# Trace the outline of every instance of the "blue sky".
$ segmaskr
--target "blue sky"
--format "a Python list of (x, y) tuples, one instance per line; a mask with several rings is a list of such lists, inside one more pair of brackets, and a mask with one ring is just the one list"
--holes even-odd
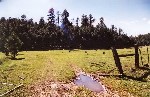
[(134, 36), (140, 34), (150, 33), (150, 0), (2, 0), (2, 2), (0, 4), (0, 17), (15, 17), (20, 18), (21, 15), (24, 14), (28, 17), (26, 18), (32, 18), (36, 21), (37, 21), (41, 18), (39, 17), (45, 17), (43, 18), (47, 19), (48, 10), (53, 7), (55, 10), (55, 12), (60, 11), (62, 12), (65, 9), (67, 9), (70, 14), (70, 20), (73, 18), (81, 17), (83, 13), (87, 15), (92, 14), (96, 20), (94, 24), (95, 25), (99, 22), (99, 18), (102, 17), (104, 17), (105, 24), (109, 27), (114, 24), (115, 26), (119, 28), (119, 27), (123, 29), (123, 31), (129, 35), (133, 35)]

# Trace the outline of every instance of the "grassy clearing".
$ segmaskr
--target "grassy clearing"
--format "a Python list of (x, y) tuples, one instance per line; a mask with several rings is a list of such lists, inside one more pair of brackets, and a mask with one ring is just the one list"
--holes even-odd
[[(0, 87), (3, 89), (0, 89), (0, 94), (5, 92), (13, 87), (13, 86), (2, 85), (2, 83), (12, 83), (16, 85), (20, 83), (24, 83), (26, 85), (30, 85), (45, 80), (50, 80), (57, 81), (70, 82), (75, 76), (74, 72), (71, 66), (71, 65), (75, 65), (82, 69), (84, 71), (90, 73), (95, 73), (114, 74), (118, 74), (118, 73), (112, 54), (111, 50), (75, 50), (70, 52), (67, 50), (52, 50), (50, 51), (27, 51), (19, 52), (19, 54), (17, 57), (18, 60), (11, 60), (7, 58), (1, 52), (0, 55), (0, 63), (1, 61), (0, 68)], [(105, 77), (101, 78), (102, 82), (104, 83), (106, 87), (110, 88), (113, 91), (118, 91), (120, 95), (124, 95), (124, 91), (128, 92), (136, 96), (149, 97), (150, 95), (150, 78), (149, 76), (144, 80), (147, 82), (144, 82), (133, 80), (127, 78), (121, 79), (123, 78), (113, 77)], [(133, 73), (132, 68), (134, 68), (134, 57), (128, 57), (124, 58), (124, 56), (121, 60), (123, 68), (126, 74), (131, 76), (138, 77), (142, 76), (145, 73), (149, 71), (147, 70), (137, 70)], [(134, 53), (134, 49), (119, 49), (118, 52), (120, 54), (129, 54)], [(147, 55), (143, 55), (143, 61), (145, 65), (147, 62)], [(146, 53), (146, 47), (142, 48), (142, 53)]]

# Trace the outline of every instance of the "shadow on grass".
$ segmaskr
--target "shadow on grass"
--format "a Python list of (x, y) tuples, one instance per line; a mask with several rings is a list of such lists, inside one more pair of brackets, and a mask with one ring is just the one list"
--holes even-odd
[(148, 82), (144, 79), (146, 78), (150, 75), (150, 71), (149, 71), (145, 73), (140, 77), (136, 77), (125, 75), (122, 77), (129, 79), (140, 81), (144, 82)]
[(143, 76), (137, 77), (129, 76), (125, 74), (112, 75), (108, 74), (100, 74), (99, 76), (113, 77), (119, 77), (117, 78), (127, 79), (125, 80), (130, 79), (138, 81), (147, 82), (146, 78), (150, 75), (150, 68), (144, 67), (140, 67), (136, 69), (147, 70), (147, 72), (143, 74), (141, 75)]
[(26, 58), (10, 58), (8, 59), (15, 60), (22, 60)]
[(139, 67), (139, 69), (145, 70), (149, 70), (150, 72), (150, 68), (146, 67)]

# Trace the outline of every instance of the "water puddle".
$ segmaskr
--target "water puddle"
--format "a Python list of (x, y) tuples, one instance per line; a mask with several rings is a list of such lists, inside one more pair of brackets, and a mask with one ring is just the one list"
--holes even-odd
[(104, 92), (105, 90), (104, 86), (99, 82), (95, 80), (91, 77), (83, 74), (80, 74), (74, 82), (75, 84), (79, 86), (83, 86), (87, 88), (92, 91), (97, 92)]

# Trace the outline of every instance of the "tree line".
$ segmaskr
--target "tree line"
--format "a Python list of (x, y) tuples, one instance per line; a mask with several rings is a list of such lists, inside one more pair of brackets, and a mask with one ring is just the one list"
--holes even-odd
[[(92, 24), (96, 21), (92, 15), (93, 14), (87, 15), (83, 14), (80, 20), (81, 20), (81, 24), (79, 27), (79, 18), (76, 18), (76, 23), (74, 26), (73, 23), (69, 21), (69, 12), (65, 9), (60, 15), (59, 11), (56, 15), (53, 8), (49, 10), (48, 17), (48, 21), (46, 21), (41, 17), (42, 18), (38, 22), (34, 22), (33, 19), (28, 19), (27, 20), (26, 15), (22, 15), (20, 19), (18, 18), (13, 18), (9, 17), (7, 20), (5, 17), (1, 17), (0, 22), (0, 51), (4, 52), (7, 56), (10, 52), (15, 58), (15, 56), (20, 49), (21, 51), (28, 50), (41, 50), (62, 49), (108, 49), (112, 47), (113, 46), (117, 48), (121, 48), (134, 46), (134, 45), (137, 41), (141, 43), (142, 45), (148, 42), (141, 42), (140, 37), (144, 37), (143, 36), (135, 37), (130, 36), (130, 37), (125, 34), (121, 28), (118, 28), (113, 25), (109, 28), (105, 25), (103, 16), (99, 19), (99, 23), (95, 26)], [(58, 25), (63, 24), (60, 26)], [(147, 41), (149, 41), (148, 38)]]

